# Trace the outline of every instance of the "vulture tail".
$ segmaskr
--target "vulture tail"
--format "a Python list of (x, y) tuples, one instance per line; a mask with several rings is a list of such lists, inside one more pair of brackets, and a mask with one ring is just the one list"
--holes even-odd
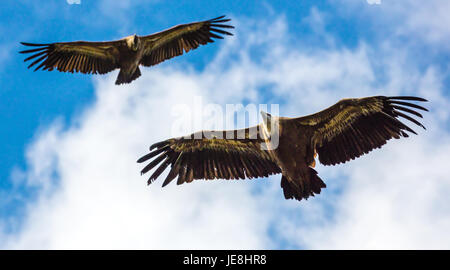
[(137, 67), (134, 73), (131, 75), (124, 70), (122, 69), (120, 69), (120, 71), (116, 80), (115, 84), (118, 85), (122, 84), (129, 83), (141, 76), (141, 73), (139, 67)]
[(314, 196), (314, 194), (320, 194), (322, 188), (326, 187), (325, 183), (318, 177), (317, 172), (312, 168), (308, 167), (307, 171), (304, 172), (307, 173), (301, 177), (303, 178), (298, 180), (300, 181), (294, 183), (289, 181), (287, 177), (283, 175), (281, 181), (281, 186), (283, 190), (286, 199), (295, 199), (299, 201), (303, 199), (308, 199), (309, 196)]

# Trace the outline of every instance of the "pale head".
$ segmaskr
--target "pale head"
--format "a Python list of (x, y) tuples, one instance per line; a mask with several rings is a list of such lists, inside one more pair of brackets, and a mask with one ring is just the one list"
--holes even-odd
[(264, 150), (273, 150), (278, 148), (279, 142), (280, 128), (279, 123), (280, 117), (276, 116), (272, 116), (272, 115), (263, 111), (261, 111), (262, 121), (262, 125), (263, 129), (261, 134), (265, 141), (265, 143), (261, 145), (263, 151)]
[(264, 127), (266, 132), (270, 134), (271, 130), (271, 126), (272, 127), (274, 123), (272, 121), (276, 120), (277, 117), (272, 116), (271, 114), (263, 111), (260, 111), (260, 113), (262, 117), (262, 123)]
[(131, 50), (136, 51), (140, 48), (140, 41), (139, 37), (135, 34), (130, 36), (129, 36), (125, 38), (127, 45)]

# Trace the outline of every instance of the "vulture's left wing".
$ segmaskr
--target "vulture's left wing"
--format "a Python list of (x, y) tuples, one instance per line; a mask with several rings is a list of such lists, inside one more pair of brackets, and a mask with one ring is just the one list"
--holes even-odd
[(150, 152), (139, 159), (139, 163), (145, 162), (153, 158), (155, 158), (141, 170), (142, 175), (159, 165), (149, 179), (148, 184), (152, 183), (170, 164), (171, 168), (163, 184), (165, 186), (178, 176), (177, 184), (181, 184), (187, 182), (191, 182), (195, 179), (241, 179), (259, 177), (266, 177), (272, 174), (280, 173), (281, 171), (267, 151), (261, 149), (262, 140), (257, 133), (260, 126), (256, 126), (251, 128), (227, 131), (204, 131), (192, 134), (186, 137), (169, 139), (155, 144), (150, 147)]
[(417, 133), (398, 119), (400, 116), (425, 129), (423, 125), (407, 114), (411, 114), (421, 118), (423, 116), (414, 109), (429, 111), (423, 107), (407, 101), (417, 101), (421, 102), (428, 101), (422, 98), (406, 96), (389, 97), (381, 96), (370, 97), (357, 99), (344, 99), (329, 108), (315, 114), (294, 119), (300, 124), (310, 126), (314, 128), (314, 134), (311, 139), (312, 146), (319, 155), (319, 161), (325, 165), (333, 165), (354, 159), (376, 148), (379, 148), (392, 138), (408, 137), (407, 131), (415, 134)]
[(20, 43), (26, 46), (35, 47), (32, 49), (20, 51), (20, 53), (29, 53), (33, 54), (23, 61), (35, 60), (27, 67), (30, 68), (39, 63), (34, 71), (41, 69), (50, 71), (54, 69), (64, 72), (79, 72), (89, 74), (104, 74), (118, 68), (119, 52), (117, 47), (126, 41), (120, 40), (116, 41), (100, 42), (77, 41), (73, 42), (62, 42), (46, 44), (38, 44), (22, 42)]
[(211, 38), (223, 39), (222, 35), (233, 35), (229, 32), (222, 29), (226, 28), (234, 28), (233, 26), (224, 24), (222, 24), (231, 20), (224, 17), (226, 16), (222, 16), (210, 20), (186, 24), (178, 25), (158, 33), (142, 37), (142, 40), (144, 48), (144, 54), (140, 64), (147, 66), (155, 65), (169, 59), (180, 55), (191, 50), (196, 49), (200, 45), (204, 45), (215, 41)]

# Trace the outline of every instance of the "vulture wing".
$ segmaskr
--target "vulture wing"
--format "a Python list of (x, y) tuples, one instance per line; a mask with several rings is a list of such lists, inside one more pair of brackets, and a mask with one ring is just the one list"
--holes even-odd
[(141, 163), (153, 158), (156, 158), (142, 169), (141, 174), (144, 174), (159, 165), (149, 179), (148, 184), (152, 183), (170, 164), (171, 168), (163, 184), (165, 186), (178, 176), (177, 184), (181, 184), (187, 182), (191, 182), (195, 179), (240, 179), (260, 177), (266, 177), (272, 174), (280, 173), (281, 171), (267, 151), (261, 150), (261, 145), (264, 141), (258, 137), (258, 130), (259, 126), (239, 130), (199, 132), (186, 137), (176, 138), (169, 139), (155, 144), (150, 147), (150, 153), (140, 158), (137, 162)]
[(319, 161), (325, 165), (333, 165), (345, 162), (358, 157), (376, 148), (379, 148), (392, 138), (408, 137), (407, 131), (416, 134), (418, 134), (409, 127), (400, 121), (399, 117), (406, 119), (419, 126), (425, 129), (423, 125), (407, 114), (411, 114), (421, 118), (423, 116), (414, 109), (428, 111), (427, 109), (416, 104), (406, 101), (417, 101), (421, 102), (428, 101), (422, 98), (406, 96), (389, 97), (381, 96), (370, 97), (357, 99), (344, 99), (327, 109), (312, 115), (295, 119), (301, 124), (312, 126), (314, 130), (311, 143), (319, 156)]
[(160, 63), (168, 59), (181, 55), (185, 52), (195, 49), (200, 45), (204, 45), (215, 41), (211, 38), (223, 39), (221, 35), (231, 35), (233, 34), (221, 29), (226, 28), (234, 28), (233, 26), (224, 24), (222, 24), (231, 20), (224, 17), (226, 16), (222, 16), (210, 20), (179, 25), (173, 27), (164, 31), (150, 35), (142, 37), (141, 41), (143, 42), (144, 50), (144, 54), (140, 64), (147, 66), (152, 66)]
[(23, 61), (35, 60), (28, 66), (28, 69), (39, 63), (35, 70), (41, 69), (50, 71), (56, 69), (63, 72), (78, 72), (90, 74), (104, 74), (118, 68), (119, 51), (117, 46), (121, 46), (122, 40), (107, 42), (88, 42), (84, 41), (68, 42), (46, 44), (20, 43), (26, 46), (36, 47), (32, 49), (21, 51), (19, 53), (31, 53), (32, 55)]

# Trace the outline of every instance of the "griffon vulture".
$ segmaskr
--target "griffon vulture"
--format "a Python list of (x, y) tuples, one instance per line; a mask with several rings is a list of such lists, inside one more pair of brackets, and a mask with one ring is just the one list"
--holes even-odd
[[(159, 165), (149, 179), (148, 184), (155, 180), (170, 165), (171, 169), (162, 185), (165, 186), (178, 176), (177, 184), (189, 183), (197, 179), (239, 179), (263, 177), (281, 173), (281, 185), (286, 199), (302, 200), (320, 193), (326, 186), (314, 170), (316, 154), (323, 165), (334, 165), (349, 161), (380, 147), (393, 138), (408, 137), (407, 132), (418, 134), (399, 120), (400, 116), (425, 129), (423, 125), (407, 114), (423, 117), (416, 109), (427, 111), (427, 109), (409, 101), (428, 101), (422, 98), (407, 96), (396, 96), (392, 97), (376, 96), (363, 98), (344, 99), (322, 111), (308, 116), (293, 118), (272, 116), (261, 111), (264, 121), (259, 125), (241, 130), (198, 132), (185, 137), (169, 139), (152, 145), (149, 153), (138, 159), (139, 163), (155, 158), (141, 170), (141, 174), (145, 174), (153, 168)], [(278, 135), (278, 143), (275, 139), (274, 135)]]
[(26, 61), (36, 58), (28, 67), (28, 69), (39, 63), (35, 70), (41, 69), (51, 71), (55, 69), (64, 72), (78, 72), (90, 74), (104, 74), (119, 68), (120, 70), (115, 84), (129, 83), (142, 75), (138, 65), (149, 66), (156, 65), (164, 61), (194, 49), (201, 45), (214, 42), (213, 38), (224, 39), (221, 35), (233, 35), (221, 29), (234, 27), (223, 23), (231, 21), (222, 16), (210, 20), (179, 25), (155, 34), (143, 36), (132, 35), (116, 41), (98, 42), (77, 41), (46, 44), (37, 44), (21, 42), (21, 44), (38, 48), (21, 51), (20, 53), (33, 53)]

